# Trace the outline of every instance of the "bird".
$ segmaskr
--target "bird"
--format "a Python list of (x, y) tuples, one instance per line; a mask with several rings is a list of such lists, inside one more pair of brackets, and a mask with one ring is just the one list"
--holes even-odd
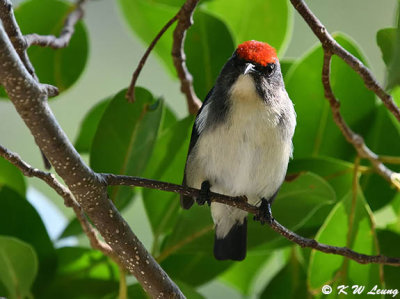
[(240, 261), (246, 258), (247, 244), (247, 212), (224, 204), (210, 201), (210, 191), (230, 196), (246, 196), (248, 203), (258, 207), (259, 213), (253, 218), (263, 223), (272, 221), (271, 205), (284, 180), (289, 162), (293, 152), (292, 140), (296, 124), (296, 115), (293, 104), (286, 91), (278, 58), (275, 49), (267, 43), (251, 40), (240, 44), (225, 64), (197, 114), (193, 127), (184, 171), (183, 186), (200, 189), (199, 197), (181, 196), (180, 202), (183, 209), (188, 209), (196, 202), (202, 206), (206, 201), (211, 207), (211, 214), (215, 226), (214, 255), (217, 260), (229, 260)]

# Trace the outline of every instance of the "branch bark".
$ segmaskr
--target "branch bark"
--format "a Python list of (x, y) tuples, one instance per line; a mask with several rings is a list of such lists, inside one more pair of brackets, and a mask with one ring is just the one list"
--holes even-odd
[(62, 48), (67, 47), (72, 37), (75, 30), (75, 26), (77, 22), (83, 18), (84, 14), (84, 6), (89, 0), (78, 0), (75, 5), (75, 7), (65, 20), (64, 25), (62, 29), (59, 37), (52, 35), (47, 35), (29, 34), (25, 36), (26, 44), (27, 48), (33, 45), (37, 45), (43, 47), (50, 47), (54, 49), (58, 49)]
[(187, 29), (193, 24), (193, 14), (199, 0), (187, 0), (178, 13), (178, 23), (174, 31), (173, 36), (173, 43), (172, 54), (174, 65), (181, 83), (181, 91), (185, 94), (187, 102), (189, 112), (195, 115), (200, 108), (202, 103), (195, 93), (193, 86), (193, 80), (192, 76), (188, 70), (186, 64), (186, 56), (184, 50), (184, 42), (186, 34)]
[(37, 81), (37, 78), (33, 67), (26, 52), (27, 46), (27, 42), (22, 34), (14, 16), (12, 4), (10, 0), (0, 0), (0, 18), (2, 22), (3, 26), (15, 49), (24, 65), (31, 76)]
[(99, 250), (120, 265), (120, 261), (117, 255), (116, 256), (110, 246), (102, 241), (97, 237), (96, 232), (89, 222), (84, 212), (81, 207), (76, 201), (70, 191), (57, 180), (53, 174), (42, 171), (32, 167), (24, 161), (16, 154), (11, 152), (0, 144), (0, 156), (1, 156), (20, 169), (23, 174), (28, 177), (35, 177), (43, 181), (47, 184), (54, 190), (64, 199), (64, 203), (67, 207), (71, 207), (74, 211), (80, 223), (83, 230), (87, 236), (92, 247)]
[(303, 18), (320, 41), (322, 45), (324, 53), (324, 60), (322, 74), (322, 81), (324, 88), (325, 97), (329, 102), (335, 122), (348, 142), (352, 144), (360, 157), (369, 160), (377, 173), (400, 190), (400, 174), (392, 171), (383, 164), (379, 158), (379, 156), (369, 149), (361, 136), (352, 131), (343, 118), (340, 113), (340, 103), (335, 97), (330, 84), (330, 66), (332, 55), (337, 55), (355, 71), (358, 73), (363, 80), (366, 87), (375, 93), (394, 116), (400, 121), (400, 110), (396, 105), (390, 95), (386, 93), (376, 80), (368, 68), (364, 66), (360, 60), (351, 54), (335, 41), (320, 21), (307, 6), (303, 0), (291, 0), (291, 3)]
[(126, 98), (131, 102), (135, 102), (135, 98), (134, 91), (137, 80), (143, 67), (146, 62), (149, 55), (157, 43), (158, 41), (162, 36), (168, 29), (178, 18), (178, 16), (176, 15), (168, 21), (156, 36), (151, 43), (142, 57), (137, 67), (132, 76), (131, 82), (126, 94)]
[(334, 120), (344, 136), (349, 143), (351, 143), (356, 150), (359, 156), (362, 158), (368, 159), (379, 174), (388, 181), (395, 184), (398, 189), (399, 187), (399, 183), (396, 179), (398, 175), (384, 165), (376, 154), (370, 150), (364, 142), (362, 137), (351, 130), (351, 129), (347, 124), (340, 113), (340, 102), (336, 98), (331, 87), (330, 80), (330, 67), (332, 55), (330, 52), (324, 51), (324, 58), (322, 74), (322, 80), (325, 92), (325, 96), (329, 101), (333, 116)]
[(127, 270), (135, 276), (147, 293), (154, 297), (184, 298), (184, 296), (176, 285), (161, 268), (132, 231), (108, 197), (107, 192), (107, 187), (102, 177), (91, 170), (83, 161), (58, 124), (47, 103), (47, 92), (44, 92), (40, 85), (28, 72), (11, 43), (2, 26), (0, 26), (0, 83), (4, 86), (11, 101), (33, 136), (35, 141), (50, 161), (58, 175), (62, 178), (77, 201), (103, 237), (106, 242), (120, 258), (122, 263)]
[[(294, 242), (302, 247), (306, 247), (318, 250), (325, 253), (340, 255), (351, 259), (361, 264), (366, 264), (371, 263), (391, 265), (396, 266), (400, 266), (400, 258), (388, 257), (381, 255), (367, 255), (356, 252), (346, 247), (338, 247), (320, 243), (313, 239), (305, 238), (299, 235), (280, 224), (277, 220), (273, 219), (269, 226), (275, 231), (290, 241)], [(200, 190), (170, 183), (148, 179), (121, 175), (107, 174), (101, 174), (107, 185), (119, 185), (143, 187), (171, 192), (187, 196), (198, 197)], [(259, 210), (258, 207), (248, 204), (245, 197), (232, 197), (212, 192), (210, 192), (211, 201), (225, 204), (245, 211), (252, 214), (257, 214)]]
[(192, 76), (188, 70), (186, 64), (186, 56), (184, 50), (184, 43), (187, 29), (193, 24), (193, 14), (199, 0), (187, 0), (175, 16), (169, 20), (156, 36), (141, 59), (134, 73), (133, 74), (131, 82), (127, 92), (126, 97), (130, 102), (134, 102), (134, 89), (139, 75), (150, 53), (153, 49), (158, 41), (165, 32), (174, 22), (178, 20), (178, 23), (174, 31), (173, 35), (172, 58), (179, 78), (181, 83), (181, 91), (185, 94), (187, 102), (188, 108), (190, 114), (196, 115), (202, 104), (201, 100), (197, 96), (193, 87), (193, 80)]
[(392, 97), (381, 87), (371, 72), (361, 61), (346, 50), (338, 43), (334, 39), (329, 33), (324, 26), (308, 7), (303, 0), (291, 0), (291, 2), (294, 7), (303, 18), (320, 41), (325, 51), (327, 51), (338, 56), (354, 70), (358, 73), (363, 80), (366, 87), (372, 91), (378, 96), (393, 115), (400, 121), (400, 110), (394, 102)]

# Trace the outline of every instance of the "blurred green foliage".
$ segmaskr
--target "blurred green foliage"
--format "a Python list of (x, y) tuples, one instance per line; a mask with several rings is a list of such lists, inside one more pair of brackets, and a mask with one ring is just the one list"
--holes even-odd
[[(294, 160), (290, 163), (288, 172), (292, 179), (285, 182), (273, 206), (274, 217), (285, 226), (303, 235), (331, 245), (347, 246), (365, 254), (383, 254), (399, 256), (400, 238), (400, 198), (397, 191), (372, 171), (371, 166), (364, 161), (355, 175), (356, 152), (346, 141), (333, 121), (329, 105), (325, 99), (321, 81), (322, 49), (318, 43), (302, 58), (281, 62), (287, 90), (295, 104), (298, 123), (294, 139)], [(171, 277), (189, 298), (203, 298), (196, 288), (218, 279), (244, 296), (267, 298), (321, 298), (321, 286), (347, 284), (399, 288), (400, 269), (396, 267), (358, 264), (342, 257), (299, 248), (271, 230), (249, 219), (249, 249), (247, 259), (240, 263), (216, 261), (212, 255), (213, 226), (208, 207), (194, 206), (190, 211), (181, 211), (177, 194), (138, 188), (114, 187), (109, 189), (110, 197), (121, 211), (132, 203), (133, 198), (142, 199), (153, 235), (152, 253)], [(64, 247), (55, 249), (39, 215), (26, 199), (27, 182), (17, 168), (0, 158), (0, 295), (9, 298), (115, 298), (118, 293), (119, 270), (116, 265), (97, 251), (81, 247)], [(176, 183), (181, 182), (193, 120), (191, 116), (179, 120), (164, 99), (156, 99), (148, 89), (136, 87), (136, 104), (127, 103), (124, 98), (125, 89), (101, 101), (91, 109), (83, 120), (75, 145), (79, 152), (89, 156), (90, 165), (95, 171), (140, 176)], [(244, 9), (240, 1), (210, 0), (201, 2), (194, 15), (194, 24), (187, 33), (185, 49), (189, 71), (193, 74), (195, 91), (203, 99), (212, 86), (220, 70), (238, 43), (250, 39), (268, 41), (282, 55), (290, 38), (293, 24), (293, 9), (288, 1), (260, 0), (248, 2)], [(341, 103), (341, 113), (352, 128), (363, 136), (371, 149), (382, 155), (398, 156), (400, 152), (400, 127), (397, 121), (365, 86), (359, 76), (335, 56), (332, 62), (331, 82), (335, 93)], [(62, 91), (71, 86), (83, 71), (88, 53), (88, 38), (83, 24), (79, 23), (69, 46), (59, 51), (34, 47), (29, 49), (29, 55), (42, 82), (58, 86)], [(123, 16), (132, 30), (147, 46), (163, 26), (178, 10), (184, 0), (119, 0)], [(57, 34), (71, 6), (66, 2), (42, 0), (25, 1), (15, 11), (23, 33)], [(400, 45), (399, 27), (382, 29), (377, 34), (377, 41), (387, 68), (387, 84), (396, 102), (400, 103), (399, 77)], [(175, 76), (171, 57), (172, 27), (162, 37), (155, 50), (169, 74)], [(334, 37), (344, 47), (366, 64), (361, 49), (346, 34), (338, 33)], [(395, 217), (383, 227), (375, 228), (375, 212), (390, 211)], [(78, 221), (73, 218), (60, 238), (82, 234)], [(139, 284), (131, 283), (128, 288), (128, 298), (146, 298)]]

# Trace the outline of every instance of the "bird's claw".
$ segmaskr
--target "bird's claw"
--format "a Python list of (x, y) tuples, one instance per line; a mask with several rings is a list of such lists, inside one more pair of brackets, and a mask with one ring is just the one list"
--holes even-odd
[(263, 198), (261, 201), (261, 205), (259, 206), (258, 211), (256, 215), (255, 214), (253, 218), (255, 221), (259, 221), (263, 226), (266, 223), (270, 224), (272, 223), (274, 219), (272, 215), (271, 208), (269, 201)]
[(210, 185), (209, 181), (204, 181), (201, 186), (201, 187), (198, 198), (196, 198), (196, 201), (198, 205), (204, 205), (207, 201), (207, 203), (210, 207), (211, 202), (210, 195)]

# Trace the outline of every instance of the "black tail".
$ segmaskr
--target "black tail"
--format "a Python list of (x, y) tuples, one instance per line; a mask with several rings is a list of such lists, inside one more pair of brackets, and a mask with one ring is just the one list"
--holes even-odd
[(216, 259), (221, 260), (234, 260), (239, 261), (243, 260), (246, 256), (247, 240), (247, 218), (245, 218), (242, 224), (236, 223), (231, 229), (227, 235), (222, 239), (217, 239), (215, 234), (214, 249), (214, 255)]

